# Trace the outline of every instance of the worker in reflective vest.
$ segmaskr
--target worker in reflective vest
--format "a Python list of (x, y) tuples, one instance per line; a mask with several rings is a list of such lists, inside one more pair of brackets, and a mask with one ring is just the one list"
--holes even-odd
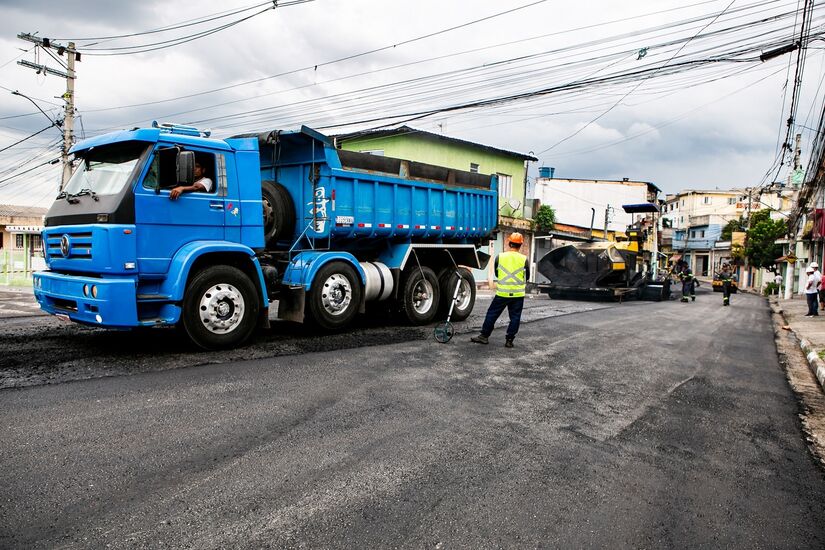
[(734, 277), (730, 267), (728, 264), (724, 264), (719, 274), (719, 279), (722, 283), (723, 295), (723, 306), (730, 306), (730, 299), (732, 283)]
[(519, 252), (524, 240), (520, 233), (515, 232), (510, 235), (508, 242), (509, 251), (503, 252), (496, 257), (495, 264), (497, 279), (497, 292), (488, 309), (480, 334), (471, 338), (472, 342), (483, 344), (488, 343), (496, 321), (506, 307), (508, 309), (509, 323), (506, 334), (505, 347), (512, 348), (514, 339), (519, 328), (524, 301), (526, 282), (529, 277), (529, 267), (527, 263), (527, 257)]
[(680, 260), (682, 263), (678, 271), (678, 275), (679, 279), (682, 283), (682, 295), (681, 302), (695, 301), (695, 286), (696, 280), (691, 270), (686, 262)]

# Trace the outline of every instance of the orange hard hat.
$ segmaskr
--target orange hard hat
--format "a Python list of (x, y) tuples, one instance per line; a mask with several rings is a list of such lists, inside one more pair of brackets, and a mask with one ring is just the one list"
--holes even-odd
[(509, 240), (510, 243), (519, 244), (523, 244), (524, 240), (523, 236), (520, 232), (515, 232), (510, 235)]

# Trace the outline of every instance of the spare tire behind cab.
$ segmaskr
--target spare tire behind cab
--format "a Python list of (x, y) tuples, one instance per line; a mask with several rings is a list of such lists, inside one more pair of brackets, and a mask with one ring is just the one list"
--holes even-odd
[(261, 187), (262, 197), (264, 235), (266, 247), (274, 247), (278, 241), (291, 238), (296, 219), (293, 201), (286, 189), (280, 184), (274, 181), (264, 180)]

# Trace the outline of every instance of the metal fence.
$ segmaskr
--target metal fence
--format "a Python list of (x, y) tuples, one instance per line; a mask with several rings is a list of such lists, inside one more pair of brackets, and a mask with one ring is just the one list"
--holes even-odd
[(0, 252), (0, 284), (11, 285), (17, 286), (31, 284), (32, 272), (45, 269), (45, 261), (39, 252), (34, 254), (27, 250), (11, 249), (2, 249)]

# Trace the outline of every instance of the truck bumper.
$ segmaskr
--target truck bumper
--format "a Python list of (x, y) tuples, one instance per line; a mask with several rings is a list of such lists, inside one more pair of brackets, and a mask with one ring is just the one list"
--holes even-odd
[(136, 280), (129, 278), (109, 279), (61, 274), (45, 271), (35, 273), (33, 278), (34, 294), (42, 310), (54, 315), (68, 318), (79, 323), (110, 328), (126, 328), (139, 326), (136, 303)]

